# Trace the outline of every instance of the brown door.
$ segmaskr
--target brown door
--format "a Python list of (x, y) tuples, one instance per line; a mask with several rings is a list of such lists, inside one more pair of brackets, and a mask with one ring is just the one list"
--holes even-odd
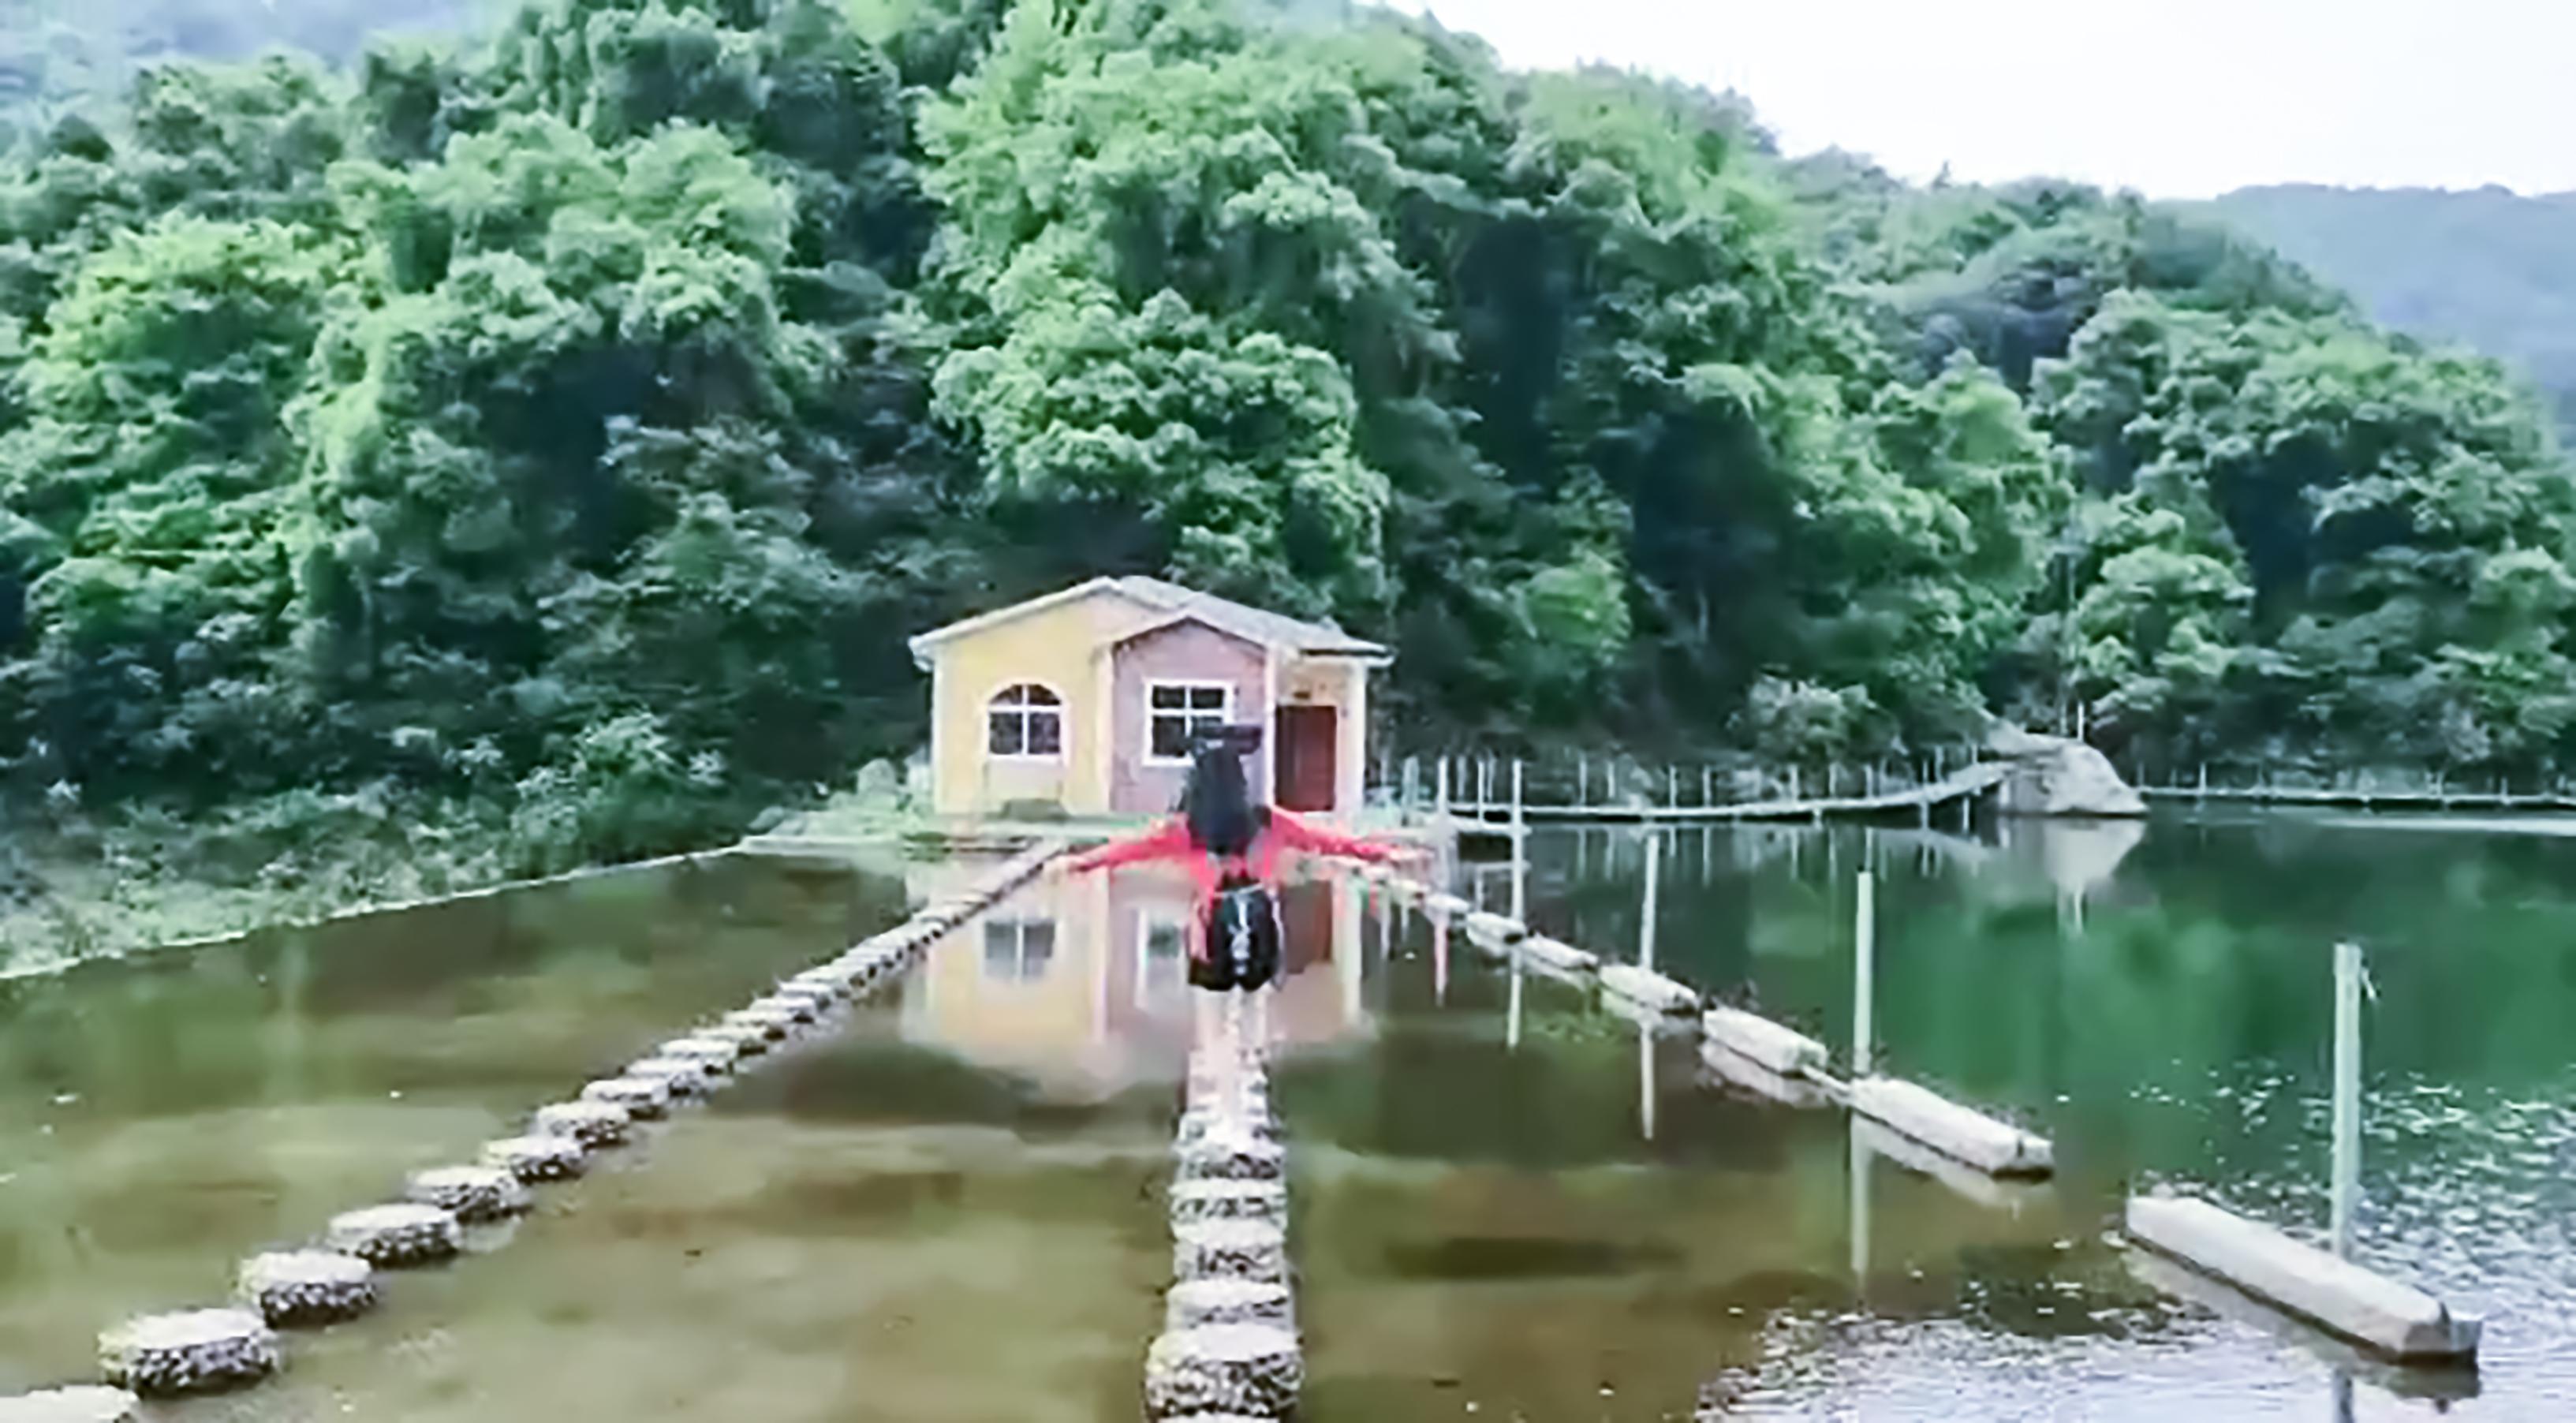
[(1335, 809), (1337, 733), (1337, 710), (1329, 706), (1282, 706), (1276, 712), (1277, 773), (1279, 780), (1274, 799), (1284, 809), (1305, 812), (1328, 812)]

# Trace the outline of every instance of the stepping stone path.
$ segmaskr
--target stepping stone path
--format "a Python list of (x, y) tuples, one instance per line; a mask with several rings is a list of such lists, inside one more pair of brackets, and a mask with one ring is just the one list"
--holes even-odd
[(431, 1205), (407, 1203), (383, 1205), (345, 1213), (332, 1219), (326, 1232), (326, 1243), (332, 1251), (354, 1255), (374, 1265), (384, 1267), (407, 1267), (452, 1258), (461, 1250), (462, 1240), (457, 1218), (447, 1210)]
[(1304, 1381), (1303, 1353), (1297, 1336), (1286, 1329), (1257, 1325), (1215, 1325), (1164, 1334), (1153, 1343), (1146, 1365), (1147, 1415), (1159, 1421), (1212, 1413), (1258, 1419), (1282, 1419), (1292, 1416)]
[(632, 1115), (624, 1108), (599, 1102), (569, 1102), (540, 1107), (532, 1120), (533, 1134), (563, 1137), (577, 1142), (585, 1148), (594, 1150), (619, 1144), (627, 1138)]
[[(268, 1252), (240, 1264), (235, 1287), (244, 1307), (141, 1316), (98, 1336), (101, 1369), (114, 1387), (71, 1386), (0, 1398), (0, 1423), (133, 1423), (147, 1398), (218, 1390), (256, 1382), (281, 1366), (275, 1325), (320, 1325), (360, 1315), (380, 1301), (377, 1269), (445, 1260), (462, 1248), (461, 1222), (488, 1222), (525, 1211), (533, 1205), (526, 1185), (566, 1180), (584, 1173), (587, 1153), (625, 1140), (632, 1120), (666, 1115), (672, 1098), (711, 1092), (742, 1056), (761, 1053), (860, 988), (904, 970), (925, 946), (1034, 876), (1065, 846), (1053, 843), (1011, 858), (978, 888), (854, 946), (826, 964), (797, 976), (709, 1030), (671, 1041), (613, 1076), (584, 1085), (580, 1100), (540, 1107), (528, 1134), (485, 1143), (480, 1164), (416, 1172), (406, 1183), (407, 1201), (348, 1212), (330, 1220), (323, 1249)], [(1188, 1312), (1190, 1338), (1208, 1336), (1219, 1321), (1285, 1319), (1266, 1303), (1211, 1296)]]
[(590, 1082), (582, 1089), (581, 1100), (621, 1107), (636, 1119), (659, 1119), (667, 1116), (674, 1090), (670, 1079), (630, 1075)]
[(99, 1360), (107, 1380), (148, 1398), (224, 1390), (255, 1382), (274, 1372), (281, 1364), (276, 1334), (259, 1315), (238, 1309), (208, 1309), (139, 1317), (99, 1336)]
[(461, 1223), (487, 1223), (523, 1213), (533, 1206), (533, 1198), (518, 1177), (508, 1169), (483, 1166), (453, 1166), (415, 1173), (406, 1181), (406, 1200), (447, 1210)]
[(586, 1168), (585, 1151), (579, 1142), (556, 1136), (524, 1136), (497, 1140), (484, 1144), (481, 1154), (484, 1164), (508, 1170), (522, 1181), (532, 1184), (567, 1180), (582, 1175)]
[(281, 1327), (320, 1325), (351, 1319), (375, 1307), (380, 1297), (371, 1263), (361, 1257), (335, 1252), (307, 1250), (262, 1254), (245, 1261), (238, 1270), (236, 1293), (242, 1303), (260, 1314), (269, 1325)]

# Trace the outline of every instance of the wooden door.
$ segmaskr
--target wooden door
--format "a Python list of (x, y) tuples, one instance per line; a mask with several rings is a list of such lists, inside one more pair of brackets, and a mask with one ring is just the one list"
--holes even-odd
[(1274, 731), (1278, 785), (1273, 792), (1276, 805), (1298, 812), (1328, 812), (1335, 809), (1338, 730), (1336, 709), (1329, 706), (1283, 706), (1277, 709)]

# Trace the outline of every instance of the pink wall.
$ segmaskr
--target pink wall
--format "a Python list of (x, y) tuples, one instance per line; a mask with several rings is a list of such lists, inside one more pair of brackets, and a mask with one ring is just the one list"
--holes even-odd
[[(1266, 652), (1261, 646), (1196, 622), (1182, 622), (1138, 636), (1114, 651), (1110, 806), (1123, 813), (1167, 813), (1175, 806), (1187, 768), (1146, 763), (1148, 721), (1146, 683), (1155, 680), (1185, 680), (1230, 683), (1234, 689), (1232, 721), (1259, 724), (1268, 736), (1271, 713), (1263, 701)], [(1245, 757), (1255, 800), (1268, 801), (1264, 756)]]

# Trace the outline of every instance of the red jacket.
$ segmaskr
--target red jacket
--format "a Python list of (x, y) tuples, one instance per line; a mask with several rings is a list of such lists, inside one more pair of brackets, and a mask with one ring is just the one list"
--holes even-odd
[(1178, 860), (1190, 866), (1204, 896), (1214, 896), (1228, 870), (1246, 873), (1263, 884), (1277, 884), (1282, 856), (1296, 851), (1380, 861), (1396, 859), (1402, 852), (1397, 847), (1344, 835), (1306, 822), (1288, 812), (1271, 809), (1248, 854), (1223, 860), (1195, 844), (1186, 819), (1175, 817), (1145, 835), (1106, 844), (1071, 861), (1070, 869), (1084, 871), (1137, 862)]

